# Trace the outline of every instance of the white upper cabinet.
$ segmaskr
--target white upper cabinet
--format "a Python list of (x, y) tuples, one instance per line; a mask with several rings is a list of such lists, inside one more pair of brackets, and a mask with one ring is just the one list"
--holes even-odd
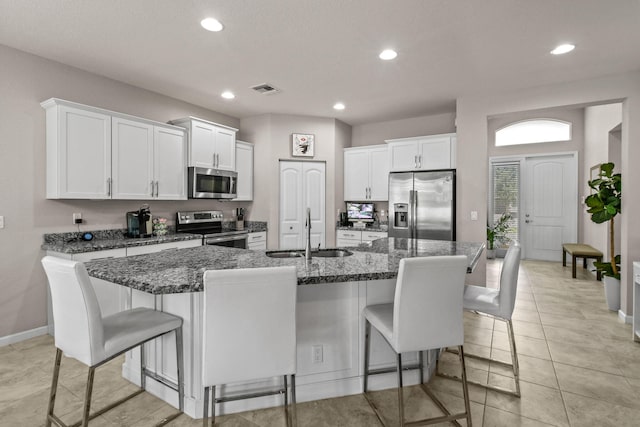
[(160, 127), (156, 126), (154, 129), (154, 148), (153, 155), (155, 190), (155, 199), (164, 200), (187, 200), (186, 160), (187, 150), (184, 131), (180, 129)]
[(234, 201), (253, 201), (253, 158), (254, 146), (250, 143), (239, 141), (236, 141), (236, 170), (238, 174), (237, 189), (237, 196)]
[(236, 129), (193, 117), (188, 117), (171, 121), (172, 124), (184, 127), (188, 130), (189, 136), (188, 165), (197, 167), (210, 168), (235, 171), (236, 169)]
[(75, 106), (58, 103), (56, 99), (49, 99), (41, 104), (46, 110), (46, 197), (50, 199), (110, 199), (111, 161), (111, 116), (95, 109), (77, 108)]
[(385, 141), (388, 145), (389, 162), (391, 171), (431, 170), (455, 168), (456, 148), (456, 138), (455, 134), (442, 134), (438, 135), (389, 140)]
[(388, 200), (388, 177), (389, 167), (387, 146), (382, 145), (359, 148), (348, 148), (344, 150), (344, 199), (351, 201), (363, 201), (367, 200), (376, 201), (384, 201)]
[(47, 198), (74, 199), (90, 199), (181, 200), (186, 199), (186, 147), (184, 129), (144, 119), (53, 98), (41, 104), (47, 111)]
[(154, 127), (151, 125), (121, 118), (116, 117), (112, 118), (112, 199), (143, 199), (152, 198), (155, 192), (153, 168)]

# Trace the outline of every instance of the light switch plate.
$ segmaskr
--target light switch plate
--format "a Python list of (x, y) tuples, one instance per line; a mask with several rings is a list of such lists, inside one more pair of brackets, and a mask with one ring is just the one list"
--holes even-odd
[(0, 216), (0, 229), (3, 229), (4, 227), (4, 216)]
[(473, 221), (477, 221), (478, 219), (478, 212), (476, 211), (471, 211), (471, 220)]

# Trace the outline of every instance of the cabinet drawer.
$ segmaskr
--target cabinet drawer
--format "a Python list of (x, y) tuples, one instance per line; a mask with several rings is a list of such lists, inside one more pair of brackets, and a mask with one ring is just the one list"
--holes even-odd
[(386, 238), (388, 233), (384, 232), (371, 232), (363, 231), (362, 234), (362, 242), (364, 242), (376, 240), (382, 238)]
[(337, 239), (336, 244), (336, 246), (340, 248), (343, 247), (355, 247), (359, 246), (360, 242), (360, 240), (341, 239)]
[(362, 238), (362, 232), (360, 231), (340, 230), (337, 230), (337, 239), (346, 240), (356, 240), (360, 242)]
[(253, 243), (266, 242), (267, 239), (266, 232), (255, 232), (253, 233), (249, 233), (248, 236), (248, 243), (249, 245)]

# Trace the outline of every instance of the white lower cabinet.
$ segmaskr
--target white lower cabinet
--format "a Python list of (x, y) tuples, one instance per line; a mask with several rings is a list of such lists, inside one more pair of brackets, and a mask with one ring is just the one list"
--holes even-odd
[(267, 234), (266, 230), (261, 232), (254, 232), (248, 234), (247, 245), (247, 249), (254, 250), (267, 250)]
[(372, 231), (360, 230), (337, 230), (336, 237), (336, 247), (352, 247), (357, 246), (362, 243), (370, 242), (377, 239), (384, 238), (388, 236), (387, 232)]
[[(393, 302), (396, 279), (388, 280), (332, 283), (318, 285), (298, 286), (297, 299), (297, 362), (296, 389), (297, 401), (302, 402), (360, 393), (362, 389), (364, 323), (361, 313), (366, 305)], [(202, 292), (162, 295), (155, 295), (133, 290), (129, 307), (149, 307), (183, 317), (185, 392), (184, 412), (192, 418), (200, 418), (203, 410), (202, 367)], [(145, 347), (147, 368), (153, 372), (172, 381), (176, 380), (176, 353), (174, 336), (170, 334), (160, 340), (156, 340)], [(395, 355), (377, 331), (372, 331), (371, 369), (393, 367), (395, 363)], [(216, 408), (216, 413), (223, 414), (281, 405), (281, 400), (270, 397), (257, 398), (225, 403)], [(123, 368), (123, 376), (133, 383), (140, 384), (139, 351), (135, 349), (127, 354)], [(155, 380), (147, 379), (147, 391), (177, 407), (177, 393)], [(274, 385), (277, 379), (269, 379), (229, 385), (226, 390), (230, 394), (245, 392)], [(395, 374), (370, 377), (370, 386), (372, 390), (394, 387), (396, 383)], [(418, 371), (405, 372), (405, 384), (418, 384)], [(415, 354), (407, 354), (402, 360), (409, 364), (418, 359)]]

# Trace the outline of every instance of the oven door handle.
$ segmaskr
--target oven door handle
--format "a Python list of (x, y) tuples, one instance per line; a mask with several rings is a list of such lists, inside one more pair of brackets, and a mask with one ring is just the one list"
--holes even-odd
[(206, 244), (207, 244), (232, 241), (241, 240), (246, 240), (247, 238), (247, 234), (241, 234), (243, 235), (234, 236), (230, 236), (218, 237), (212, 238), (210, 237), (206, 239)]

